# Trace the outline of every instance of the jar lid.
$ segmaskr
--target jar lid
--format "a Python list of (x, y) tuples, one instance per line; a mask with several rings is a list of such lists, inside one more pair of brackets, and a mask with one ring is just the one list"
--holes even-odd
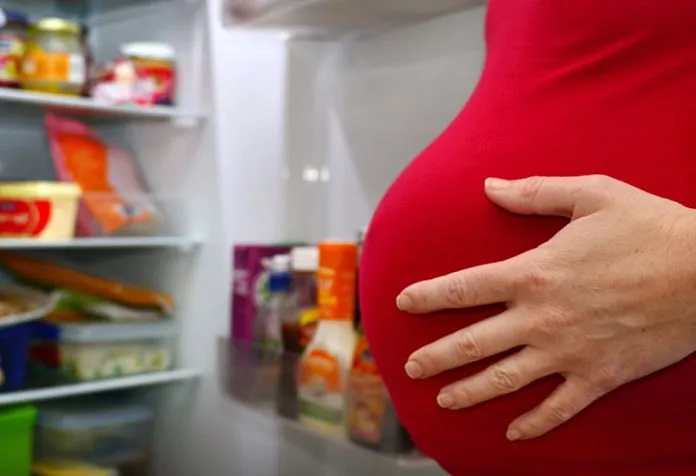
[(300, 272), (316, 272), (318, 268), (319, 256), (319, 251), (317, 247), (296, 247), (291, 250), (292, 267), (293, 271)]
[(28, 17), (23, 13), (19, 11), (4, 8), (0, 8), (0, 28), (1, 28), (9, 24), (17, 24), (25, 26), (28, 25)]
[(79, 24), (58, 18), (46, 18), (37, 22), (33, 25), (33, 29), (48, 32), (62, 33), (81, 34), (81, 27)]
[(130, 57), (139, 57), (151, 59), (173, 61), (175, 58), (175, 51), (173, 47), (167, 44), (163, 43), (137, 42), (123, 44), (120, 49), (120, 51), (123, 56)]

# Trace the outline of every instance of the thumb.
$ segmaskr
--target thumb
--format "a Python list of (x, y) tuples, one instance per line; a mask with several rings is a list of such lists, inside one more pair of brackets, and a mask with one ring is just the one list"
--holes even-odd
[(608, 177), (588, 176), (579, 177), (532, 177), (511, 181), (494, 178), (487, 179), (485, 185), (486, 195), (497, 205), (513, 213), (524, 215), (548, 215), (572, 218), (579, 208), (586, 212), (590, 207), (589, 202), (596, 203), (613, 184), (614, 180)]

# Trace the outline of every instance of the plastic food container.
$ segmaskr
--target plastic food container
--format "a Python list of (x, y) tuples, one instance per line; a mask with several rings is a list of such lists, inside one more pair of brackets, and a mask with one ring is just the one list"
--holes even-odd
[(52, 311), (55, 306), (56, 298), (33, 289), (20, 286), (5, 286), (0, 288), (0, 392), (15, 391), (22, 387), (25, 379), (31, 330), (31, 326), (28, 322), (39, 319)]
[(32, 458), (32, 443), (33, 429), (36, 418), (36, 407), (29, 405), (14, 407), (0, 410), (0, 474), (4, 476), (17, 475), (29, 475)]
[(0, 392), (16, 391), (23, 386), (25, 379), (28, 360), (28, 353), (31, 331), (31, 324), (22, 324), (0, 329)]
[(35, 457), (42, 461), (79, 461), (92, 464), (114, 466), (140, 458), (148, 453), (151, 436), (153, 413), (151, 409), (145, 405), (112, 403), (113, 400), (105, 402), (101, 400), (76, 400), (55, 404), (40, 405), (35, 434)]
[(14, 183), (0, 183), (0, 238), (29, 238), (49, 240), (71, 239), (74, 235), (78, 201), (81, 194), (79, 187), (72, 183), (54, 182), (18, 182)]
[[(45, 379), (55, 381), (90, 381), (167, 370), (172, 364), (171, 338), (175, 333), (175, 326), (170, 322), (127, 324), (99, 323), (77, 323), (55, 324), (44, 322), (37, 322), (34, 326), (34, 330), (30, 353), (33, 361), (39, 363)], [(53, 372), (44, 372), (49, 368)]]

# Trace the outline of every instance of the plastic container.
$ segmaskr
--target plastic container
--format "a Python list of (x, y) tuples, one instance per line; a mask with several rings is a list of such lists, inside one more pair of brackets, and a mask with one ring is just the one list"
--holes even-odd
[(51, 240), (71, 239), (74, 235), (78, 204), (78, 200), (81, 194), (79, 187), (73, 183), (51, 182), (16, 182), (12, 183), (0, 183), (0, 237), (7, 238), (27, 238)]
[(4, 8), (0, 8), (0, 86), (16, 88), (20, 86), (20, 77), (22, 57), (24, 53), (28, 23), (27, 16), (21, 12)]
[(31, 324), (20, 324), (0, 329), (0, 392), (16, 391), (23, 386), (25, 379), (28, 360), (28, 352), (31, 333)]
[(318, 301), (320, 320), (316, 333), (304, 353), (300, 362), (298, 395), (299, 401), (299, 420), (308, 426), (334, 434), (343, 436), (345, 432), (345, 408), (348, 377), (356, 344), (356, 336), (353, 324), (355, 301), (356, 266), (357, 248), (355, 243), (326, 242), (319, 244)]
[(40, 406), (35, 435), (35, 458), (45, 461), (80, 461), (93, 464), (114, 466), (140, 458), (148, 453), (151, 438), (153, 411), (145, 405), (112, 403), (112, 401), (78, 400)]
[(7, 476), (29, 476), (32, 458), (32, 445), (33, 429), (36, 418), (36, 408), (31, 405), (24, 405), (0, 410), (0, 475)]
[[(35, 324), (30, 356), (34, 362), (41, 364), (44, 378), (54, 381), (87, 381), (161, 371), (171, 368), (173, 360), (170, 338), (175, 334), (175, 325), (170, 322), (130, 324), (96, 323), (76, 323), (56, 324), (41, 322)], [(54, 372), (45, 372), (46, 368), (52, 369)]]
[(298, 367), (302, 353), (313, 337), (315, 332), (318, 319), (318, 310), (316, 306), (316, 276), (319, 260), (317, 247), (296, 247), (291, 250), (292, 290), (292, 311), (285, 314), (282, 325), (283, 351), (276, 403), (276, 409), (279, 415), (292, 419), (297, 419), (299, 410), (299, 403), (297, 395), (297, 389)]
[(32, 466), (32, 476), (119, 476), (118, 471), (114, 469), (107, 468), (75, 462), (35, 462)]
[(286, 315), (292, 311), (292, 304), (290, 290), (291, 280), (289, 255), (276, 255), (268, 262), (269, 276), (269, 300), (260, 308), (255, 323), (255, 344), (261, 351), (278, 354), (282, 351), (282, 325)]

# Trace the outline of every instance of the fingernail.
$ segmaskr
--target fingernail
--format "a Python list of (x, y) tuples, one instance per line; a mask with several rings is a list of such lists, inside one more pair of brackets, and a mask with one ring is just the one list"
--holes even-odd
[(408, 361), (405, 366), (405, 370), (408, 376), (413, 379), (421, 378), (424, 373), (422, 368), (420, 364), (414, 361)]
[(398, 309), (403, 311), (407, 311), (411, 309), (413, 305), (411, 298), (406, 295), (402, 294), (397, 297), (396, 302)]
[(438, 405), (443, 408), (449, 408), (453, 406), (455, 402), (454, 401), (454, 397), (449, 393), (444, 392), (440, 394), (439, 394), (437, 398)]
[(519, 430), (515, 428), (512, 428), (508, 430), (507, 435), (507, 439), (510, 441), (515, 441), (519, 440), (523, 438), (523, 433)]
[(501, 190), (506, 188), (510, 186), (511, 182), (506, 180), (495, 178), (488, 178), (485, 182), (485, 187), (489, 190)]

